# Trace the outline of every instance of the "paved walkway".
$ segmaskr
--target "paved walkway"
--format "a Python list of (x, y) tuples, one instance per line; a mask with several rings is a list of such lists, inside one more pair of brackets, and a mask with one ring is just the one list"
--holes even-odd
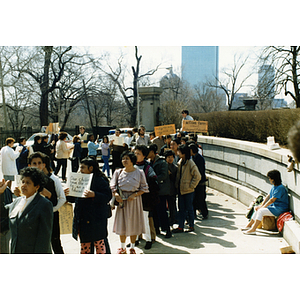
[[(143, 239), (135, 250), (139, 254), (228, 254), (280, 254), (280, 248), (288, 246), (285, 240), (278, 234), (273, 234), (260, 230), (256, 236), (246, 236), (240, 230), (247, 222), (245, 215), (248, 208), (236, 200), (217, 191), (207, 188), (207, 201), (209, 212), (209, 218), (205, 220), (195, 220), (195, 231), (190, 233), (185, 233), (173, 234), (172, 238), (166, 239), (161, 235), (157, 237), (157, 240), (149, 250), (144, 249), (145, 242)], [(75, 241), (70, 235), (61, 235), (64, 250), (66, 254), (78, 254), (80, 251), (79, 242)], [(109, 220), (109, 224), (108, 229), (109, 233), (108, 237), (112, 254), (115, 254), (120, 245), (119, 236), (112, 232), (114, 217), (114, 211), (112, 216)], [(127, 241), (129, 244), (129, 237)]]

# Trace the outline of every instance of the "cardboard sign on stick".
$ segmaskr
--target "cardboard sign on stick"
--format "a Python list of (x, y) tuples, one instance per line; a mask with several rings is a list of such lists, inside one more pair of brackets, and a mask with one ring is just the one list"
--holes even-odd
[(60, 230), (60, 234), (71, 234), (72, 232), (73, 214), (73, 208), (72, 204), (66, 202), (63, 206), (59, 208), (59, 218)]
[(154, 127), (155, 132), (155, 136), (160, 136), (172, 134), (175, 134), (176, 132), (175, 124), (172, 124), (168, 125), (158, 126)]
[(183, 120), (183, 126), (182, 130), (184, 131), (191, 132), (200, 132), (207, 133), (208, 131), (208, 122), (206, 121)]

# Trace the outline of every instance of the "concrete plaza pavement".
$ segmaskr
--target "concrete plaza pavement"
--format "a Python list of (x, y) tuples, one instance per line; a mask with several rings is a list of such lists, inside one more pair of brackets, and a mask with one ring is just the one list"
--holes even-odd
[[(280, 254), (280, 248), (288, 246), (287, 242), (283, 238), (280, 234), (258, 230), (257, 235), (248, 236), (243, 234), (240, 228), (244, 227), (247, 223), (246, 215), (247, 207), (240, 202), (213, 189), (207, 187), (207, 202), (209, 213), (208, 219), (204, 220), (195, 220), (195, 232), (173, 234), (173, 237), (167, 239), (162, 235), (157, 236), (156, 241), (149, 250), (144, 250), (145, 242), (143, 239), (136, 248), (137, 254)], [(61, 240), (66, 254), (78, 254), (80, 251), (80, 243), (72, 238), (71, 234), (61, 235)], [(113, 216), (109, 219), (108, 230), (109, 233), (108, 238), (112, 254), (115, 254), (120, 246), (119, 236), (112, 232), (115, 211), (113, 211)], [(129, 238), (127, 238), (127, 243), (129, 243)]]

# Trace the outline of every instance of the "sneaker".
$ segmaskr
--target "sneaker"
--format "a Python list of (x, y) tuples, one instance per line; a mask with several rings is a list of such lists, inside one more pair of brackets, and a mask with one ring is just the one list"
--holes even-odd
[(179, 228), (177, 228), (171, 231), (174, 233), (182, 233), (185, 231), (183, 229), (178, 227)]
[(127, 254), (126, 249), (120, 248), (117, 250), (117, 254)]
[(130, 248), (130, 254), (136, 254), (136, 253), (134, 248)]

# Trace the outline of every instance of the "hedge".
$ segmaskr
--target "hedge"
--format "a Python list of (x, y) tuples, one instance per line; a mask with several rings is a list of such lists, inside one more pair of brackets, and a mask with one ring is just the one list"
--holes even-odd
[(295, 109), (281, 109), (275, 110), (253, 111), (226, 111), (206, 113), (196, 114), (191, 114), (195, 120), (204, 121), (208, 121), (208, 127), (209, 135), (213, 136), (231, 138), (256, 142), (263, 143), (267, 143), (267, 137), (271, 136), (275, 136), (275, 141), (281, 145), (287, 145), (287, 137), (290, 127), (293, 126), (296, 121), (300, 119), (300, 108)]

